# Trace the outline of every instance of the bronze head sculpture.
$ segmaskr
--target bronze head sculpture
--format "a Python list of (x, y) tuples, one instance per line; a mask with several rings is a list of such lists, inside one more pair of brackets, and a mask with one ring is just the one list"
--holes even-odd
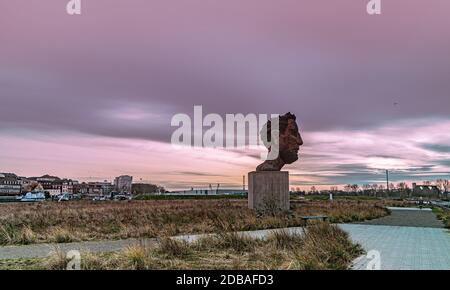
[[(284, 115), (278, 117), (279, 127), (278, 154), (272, 159), (265, 161), (256, 168), (256, 171), (280, 171), (285, 164), (290, 164), (298, 160), (298, 155), (299, 147), (303, 145), (303, 141), (300, 134), (296, 121), (296, 116), (289, 112)], [(272, 122), (270, 119), (264, 126), (260, 132), (262, 136), (266, 136), (265, 138), (268, 143), (264, 142), (270, 153), (272, 149), (270, 145), (278, 140), (272, 140)]]

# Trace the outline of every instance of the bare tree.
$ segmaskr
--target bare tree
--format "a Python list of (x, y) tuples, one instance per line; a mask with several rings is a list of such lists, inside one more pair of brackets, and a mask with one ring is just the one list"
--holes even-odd
[(439, 190), (442, 192), (444, 191), (444, 180), (442, 179), (437, 179), (435, 183)]
[(396, 188), (394, 184), (392, 183), (389, 184), (389, 189), (390, 191), (394, 191)]
[(370, 194), (371, 188), (372, 188), (370, 184), (364, 184), (363, 186), (363, 190), (365, 194)]
[(407, 183), (403, 182), (402, 182), (397, 185), (398, 189), (402, 190), (400, 191), (405, 191), (405, 192), (409, 191), (410, 188), (409, 187)]
[(352, 189), (352, 185), (350, 184), (348, 184), (344, 186), (344, 190), (348, 193), (350, 193), (350, 192)]
[(401, 182), (397, 184), (397, 190), (400, 191), (400, 194), (404, 194), (409, 195), (409, 193), (410, 191), (408, 186), (407, 183), (403, 182)]
[(379, 188), (378, 184), (372, 184), (371, 187), (374, 193), (374, 196), (376, 196)]
[(450, 181), (448, 180), (444, 180), (443, 183), (444, 192), (447, 193), (449, 192), (450, 188)]

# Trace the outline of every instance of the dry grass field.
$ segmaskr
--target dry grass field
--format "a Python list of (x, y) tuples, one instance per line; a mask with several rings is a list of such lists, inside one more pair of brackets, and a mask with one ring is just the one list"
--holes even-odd
[(444, 224), (446, 228), (450, 228), (450, 210), (446, 209), (439, 208), (435, 207), (437, 208), (433, 208), (433, 212), (437, 215), (437, 218), (441, 220)]
[(293, 226), (298, 226), (303, 224), (301, 216), (308, 215), (329, 215), (331, 222), (351, 222), (377, 218), (388, 214), (382, 201), (336, 200), (332, 202), (326, 201), (308, 201), (304, 200), (292, 202), (292, 212), (288, 215), (278, 215), (258, 216), (252, 211), (247, 209), (245, 200), (151, 200), (149, 201), (124, 201), (120, 202), (108, 201), (104, 202), (78, 201), (62, 203), (53, 202), (33, 203), (13, 203), (0, 205), (0, 245), (27, 244), (47, 242), (58, 243), (77, 241), (134, 238), (149, 238), (198, 233), (212, 233), (222, 231), (233, 231), (263, 229)]
[[(151, 246), (135, 246), (127, 248), (119, 252), (98, 254), (83, 253), (81, 257), (81, 269), (88, 270), (130, 269), (134, 270), (157, 269), (295, 269), (348, 269), (352, 260), (364, 252), (358, 245), (352, 244), (347, 234), (336, 226), (325, 223), (316, 223), (311, 225), (303, 235), (291, 235), (282, 231), (275, 232), (265, 240), (251, 238), (231, 233), (222, 233), (215, 236), (209, 236), (190, 244), (176, 240), (165, 238), (160, 239), (158, 243)], [(65, 253), (55, 252), (51, 257), (38, 259), (0, 260), (0, 269), (65, 269), (68, 262)]]

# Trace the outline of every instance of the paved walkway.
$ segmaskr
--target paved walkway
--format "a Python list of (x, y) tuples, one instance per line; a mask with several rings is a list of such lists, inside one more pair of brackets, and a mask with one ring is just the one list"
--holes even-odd
[(387, 207), (392, 213), (388, 216), (363, 222), (360, 224), (377, 225), (406, 226), (409, 227), (420, 227), (443, 228), (444, 224), (439, 220), (436, 217), (432, 210), (428, 208), (418, 209), (420, 208), (407, 208)]
[[(446, 229), (442, 228), (442, 224), (429, 209), (422, 210), (409, 208), (390, 208), (392, 215), (360, 224), (342, 224), (338, 226), (349, 233), (352, 240), (362, 245), (366, 252), (373, 254), (379, 253), (380, 260), (380, 269), (387, 270), (429, 270), (450, 269), (450, 232)], [(354, 261), (353, 269), (366, 270), (368, 265), (374, 265), (376, 257), (373, 255), (369, 257), (363, 256)], [(373, 250), (378, 252), (371, 252)]]

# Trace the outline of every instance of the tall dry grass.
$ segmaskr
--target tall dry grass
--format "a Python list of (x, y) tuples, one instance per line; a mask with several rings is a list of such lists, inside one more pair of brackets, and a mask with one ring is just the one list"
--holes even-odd
[(441, 220), (446, 228), (450, 228), (450, 210), (437, 207), (433, 208), (433, 211), (436, 215), (439, 220)]
[(183, 234), (206, 233), (211, 233), (219, 231), (236, 231), (275, 228), (280, 227), (299, 226), (303, 223), (300, 217), (304, 215), (329, 215), (332, 222), (350, 222), (376, 218), (388, 214), (382, 203), (375, 201), (332, 201), (304, 201), (292, 203), (292, 215), (280, 215), (257, 217), (255, 213), (247, 208), (246, 200), (179, 200), (161, 201), (102, 202), (80, 201), (61, 203), (50, 202), (23, 204), (5, 204), (0, 207), (0, 245), (23, 244), (46, 242), (53, 242), (57, 243), (90, 240), (136, 238), (150, 238)]
[(336, 225), (331, 225), (324, 223), (317, 223), (316, 225), (309, 227), (305, 236), (302, 240), (301, 245), (294, 253), (295, 258), (290, 267), (294, 269), (307, 270), (340, 270), (347, 269), (353, 259), (363, 253), (362, 248), (358, 245), (353, 244), (350, 240), (347, 233), (338, 228)]
[[(293, 234), (283, 231), (278, 231), (264, 239), (255, 239), (243, 235), (225, 234), (229, 236), (219, 235), (210, 235), (190, 244), (179, 240), (168, 238), (160, 239), (157, 244), (148, 245), (140, 244), (129, 247), (119, 252), (99, 254), (83, 253), (81, 261), (81, 268), (90, 270), (103, 269), (131, 269), (135, 270), (156, 269), (311, 269), (316, 270), (331, 269), (348, 269), (354, 259), (363, 253), (360, 247), (352, 243), (347, 234), (335, 226), (327, 223), (320, 222), (312, 224), (303, 234)], [(63, 254), (56, 252), (53, 256), (37, 265), (31, 265), (35, 268), (48, 269), (61, 269), (65, 267), (66, 260)]]

